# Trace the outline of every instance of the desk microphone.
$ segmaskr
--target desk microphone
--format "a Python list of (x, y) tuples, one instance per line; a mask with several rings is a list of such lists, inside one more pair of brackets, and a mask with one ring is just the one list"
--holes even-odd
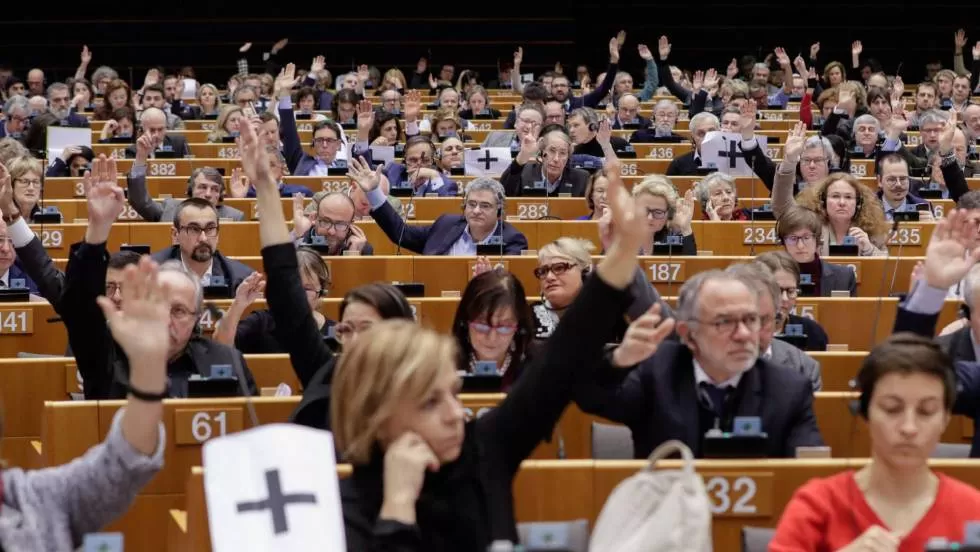
[[(884, 298), (886, 295), (882, 294), (887, 273), (887, 264), (890, 258), (890, 248), (887, 247), (888, 238), (886, 236), (886, 253), (881, 281), (879, 287), (879, 293), (869, 346), (869, 349), (874, 346), (877, 333), (877, 328)], [(904, 243), (899, 239), (899, 246), (892, 279), (888, 289), (887, 296), (891, 297), (897, 275), (897, 272)], [(899, 219), (893, 218), (892, 228), (890, 230), (888, 236), (897, 235), (898, 228), (900, 223)]]
[[(408, 223), (408, 219), (413, 205), (415, 194), (414, 185), (410, 196), (408, 204), (405, 209), (402, 228), (400, 230), (398, 239), (396, 243), (396, 256), (400, 255), (401, 245)], [(416, 171), (415, 177), (418, 178), (421, 168), (420, 166)], [(412, 184), (411, 178), (409, 183)]]

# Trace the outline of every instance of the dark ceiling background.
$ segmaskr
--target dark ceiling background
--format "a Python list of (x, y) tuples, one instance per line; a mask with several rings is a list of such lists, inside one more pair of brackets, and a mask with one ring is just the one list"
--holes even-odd
[[(31, 66), (41, 66), (51, 78), (61, 80), (73, 74), (82, 44), (88, 44), (95, 54), (90, 70), (103, 63), (115, 67), (126, 78), (141, 78), (148, 66), (159, 64), (170, 70), (192, 64), (202, 79), (223, 84), (235, 68), (238, 46), (247, 41), (255, 42), (250, 57), (258, 67), (258, 56), (276, 40), (287, 36), (291, 41), (279, 57), (306, 67), (315, 54), (323, 54), (334, 74), (358, 63), (374, 64), (383, 69), (393, 65), (409, 71), (423, 54), (435, 64), (446, 62), (479, 70), (486, 81), (492, 77), (498, 60), (509, 60), (516, 45), (525, 46), (525, 67), (538, 73), (560, 60), (567, 68), (586, 62), (595, 74), (605, 63), (608, 39), (621, 27), (629, 33), (622, 64), (639, 77), (643, 66), (635, 47), (641, 40), (654, 49), (659, 35), (668, 34), (674, 47), (671, 62), (687, 67), (723, 69), (733, 55), (752, 54), (764, 56), (776, 46), (784, 46), (792, 56), (807, 51), (811, 41), (821, 41), (821, 62), (850, 59), (850, 41), (862, 39), (866, 56), (876, 57), (890, 74), (901, 64), (906, 83), (921, 79), (926, 61), (937, 59), (952, 66), (954, 29), (980, 19), (979, 5), (940, 2), (923, 9), (921, 5), (850, 5), (823, 3), (805, 7), (771, 3), (608, 3), (587, 2), (553, 9), (551, 14), (530, 12), (524, 7), (489, 2), (482, 13), (465, 13), (449, 5), (423, 4), (414, 16), (384, 15), (376, 2), (362, 15), (341, 15), (333, 6), (295, 6), (310, 14), (256, 15), (199, 15), (138, 14), (103, 17), (81, 15), (70, 18), (32, 14), (30, 19), (0, 21), (0, 61), (10, 64), (21, 77)], [(973, 45), (980, 37), (980, 26), (966, 28)], [(214, 11), (246, 11), (233, 8), (222, 8)], [(270, 12), (262, 8), (249, 14)], [(460, 15), (435, 15), (449, 11)]]

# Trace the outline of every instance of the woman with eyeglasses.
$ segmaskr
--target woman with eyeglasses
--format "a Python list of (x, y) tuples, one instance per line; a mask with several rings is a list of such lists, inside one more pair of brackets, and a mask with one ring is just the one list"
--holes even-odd
[[(244, 354), (274, 354), (287, 352), (276, 336), (274, 318), (268, 310), (257, 310), (242, 319), (246, 308), (262, 295), (267, 281), (261, 272), (253, 272), (237, 288), (234, 300), (222, 319), (218, 322), (212, 337), (214, 341), (235, 347)], [(325, 317), (318, 309), (321, 299), (328, 293), (331, 281), (328, 267), (318, 252), (306, 247), (298, 247), (297, 253), (301, 283), (313, 317), (323, 339), (329, 343), (334, 344), (336, 322)]]
[(691, 223), (693, 215), (694, 194), (692, 189), (683, 198), (679, 197), (675, 188), (665, 177), (658, 175), (649, 175), (632, 188), (632, 194), (639, 208), (645, 210), (650, 237), (641, 248), (640, 255), (656, 255), (656, 245), (673, 245), (669, 248), (671, 255), (697, 256), (697, 247)]
[(794, 314), (796, 307), (797, 299), (800, 294), (800, 270), (799, 265), (786, 251), (770, 251), (758, 256), (756, 260), (766, 265), (773, 273), (781, 292), (781, 300), (777, 308), (779, 315), (776, 319), (780, 322), (775, 329), (775, 334), (787, 334), (786, 326), (793, 325), (799, 326), (806, 337), (806, 341), (803, 350), (810, 351), (826, 351), (829, 340), (826, 332), (818, 322), (810, 317)]
[(23, 217), (27, 220), (31, 220), (33, 216), (41, 212), (40, 201), (42, 193), (43, 182), (42, 178), (43, 172), (43, 165), (41, 160), (30, 157), (16, 157), (7, 164), (7, 170), (10, 175), (14, 202)]
[(459, 194), (458, 184), (438, 169), (434, 163), (435, 153), (435, 145), (425, 136), (413, 136), (407, 140), (404, 152), (404, 164), (392, 163), (388, 164), (385, 173), (392, 190), (403, 189), (410, 189), (413, 196), (422, 196), (433, 193), (441, 197), (453, 197)]
[(493, 362), (497, 372), (503, 376), (502, 390), (506, 390), (517, 380), (526, 361), (526, 354), (534, 329), (531, 312), (526, 300), (525, 288), (516, 277), (502, 269), (498, 268), (485, 271), (471, 279), (463, 293), (453, 321), (453, 333), (459, 346), (459, 368), (471, 374), (477, 372), (477, 362)]
[(777, 238), (783, 245), (787, 253), (798, 263), (801, 280), (808, 280), (811, 291), (808, 295), (827, 297), (831, 296), (833, 291), (847, 291), (852, 297), (857, 295), (856, 275), (850, 268), (828, 262), (822, 259), (819, 253), (822, 237), (823, 222), (819, 214), (803, 206), (792, 206), (778, 218), (775, 230)]
[(608, 187), (608, 181), (604, 169), (595, 172), (590, 177), (587, 184), (585, 194), (585, 200), (590, 212), (586, 215), (581, 216), (576, 220), (592, 220), (597, 221), (602, 218), (607, 206), (606, 191)]

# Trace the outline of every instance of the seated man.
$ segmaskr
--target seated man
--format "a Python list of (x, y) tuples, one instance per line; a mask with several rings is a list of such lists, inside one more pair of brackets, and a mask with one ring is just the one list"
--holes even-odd
[(293, 234), (301, 245), (315, 245), (320, 242), (327, 246), (327, 252), (321, 251), (321, 255), (343, 255), (346, 251), (357, 252), (361, 255), (373, 255), (373, 247), (367, 241), (363, 231), (354, 224), (355, 214), (355, 203), (348, 195), (341, 192), (329, 192), (318, 199), (314, 216), (308, 218), (305, 214), (295, 213)]
[(794, 457), (798, 446), (823, 446), (813, 409), (813, 389), (810, 379), (798, 371), (786, 369), (760, 356), (760, 333), (763, 327), (771, 327), (771, 320), (765, 324), (759, 307), (762, 300), (755, 282), (741, 274), (712, 270), (699, 273), (685, 282), (679, 293), (675, 330), (680, 341), (646, 339), (651, 315), (645, 315), (632, 323), (623, 341), (598, 370), (595, 381), (581, 381), (576, 401), (582, 410), (629, 426), (632, 432), (635, 458), (646, 458), (659, 444), (672, 439), (680, 440), (690, 447), (696, 457), (704, 457), (703, 438), (713, 427), (730, 433), (735, 416), (755, 416), (760, 418), (762, 431), (768, 433), (766, 452), (769, 457)]
[[(150, 150), (148, 154), (150, 158), (156, 158), (158, 152), (172, 152), (178, 158), (184, 158), (190, 156), (190, 151), (186, 138), (178, 134), (167, 134), (167, 118), (165, 112), (155, 107), (151, 107), (144, 110), (140, 115), (140, 136), (149, 136), (152, 141)], [(137, 154), (137, 149), (135, 144), (125, 148), (125, 158), (135, 158)]]
[[(154, 146), (151, 136), (145, 135), (136, 140), (137, 153), (128, 177), (128, 200), (135, 211), (145, 220), (151, 222), (171, 222), (183, 200), (173, 198), (168, 198), (158, 202), (152, 199), (147, 187), (147, 168), (146, 161)], [(245, 215), (242, 211), (223, 204), (225, 187), (222, 174), (216, 169), (209, 167), (199, 167), (194, 169), (188, 181), (187, 196), (207, 200), (217, 211), (220, 219), (227, 219), (235, 221), (245, 221)]]
[[(918, 211), (919, 221), (933, 221), (932, 206), (928, 201), (910, 192), (910, 185), (909, 168), (906, 161), (899, 153), (885, 153), (878, 161), (878, 167), (876, 171), (878, 183), (878, 190), (877, 195), (882, 202), (886, 219), (890, 221), (894, 220), (896, 212), (900, 213)], [(917, 209), (921, 205), (926, 207), (922, 210)]]
[(21, 267), (15, 249), (15, 243), (12, 235), (8, 232), (8, 228), (6, 222), (0, 220), (0, 289), (10, 289), (14, 280), (22, 280), (25, 288), (32, 294), (39, 295), (40, 293), (37, 285)]
[[(89, 400), (120, 399), (126, 397), (129, 368), (128, 360), (110, 334), (104, 316), (95, 298), (104, 295), (112, 297), (118, 293), (118, 283), (111, 291), (108, 284), (109, 260), (106, 243), (113, 223), (125, 206), (124, 192), (116, 185), (115, 168), (101, 155), (95, 162), (92, 173), (96, 176), (86, 179), (89, 224), (83, 241), (72, 246), (68, 264), (61, 312), (68, 331), (69, 342), (84, 382), (85, 398)], [(197, 328), (203, 305), (203, 296), (199, 278), (176, 261), (161, 265), (159, 277), (170, 289), (170, 337), (167, 397), (187, 397), (189, 378), (193, 375), (210, 376), (214, 366), (239, 364), (244, 372), (245, 386), (251, 394), (256, 394), (256, 388), (243, 356), (234, 349), (201, 337)]]
[(168, 260), (179, 260), (181, 265), (197, 276), (201, 286), (217, 286), (215, 278), (220, 277), (228, 288), (228, 299), (233, 298), (238, 285), (255, 270), (240, 262), (226, 257), (217, 250), (220, 227), (216, 209), (208, 201), (198, 198), (188, 198), (182, 202), (176, 211), (172, 230), (173, 246), (153, 254), (153, 259), (161, 264)]
[(355, 159), (351, 166), (351, 177), (366, 193), (371, 205), (371, 215), (388, 237), (400, 247), (425, 255), (477, 255), (477, 245), (490, 245), (499, 246), (504, 255), (518, 255), (529, 247), (526, 237), (515, 228), (504, 221), (503, 215), (505, 198), (503, 188), (499, 182), (488, 178), (477, 178), (468, 184), (464, 197), (462, 215), (450, 214), (442, 215), (430, 226), (409, 225), (399, 217), (380, 189), (380, 168), (376, 171), (371, 171), (366, 161)]
[[(555, 197), (561, 194), (569, 194), (576, 197), (584, 197), (590, 174), (582, 169), (573, 167), (571, 161), (572, 139), (561, 129), (555, 126), (555, 129), (544, 133), (540, 138), (526, 137), (522, 143), (520, 151), (501, 176), (501, 182), (507, 195), (511, 197), (523, 195), (525, 189), (543, 189), (547, 196)], [(616, 158), (608, 142), (604, 142), (609, 157)]]
[[(287, 184), (282, 180), (286, 172), (286, 162), (283, 155), (275, 145), (266, 144), (265, 146), (269, 154), (269, 159), (270, 171), (278, 186), (280, 197), (289, 198), (298, 193), (306, 197), (313, 197), (314, 193), (307, 186), (296, 184)], [(235, 186), (234, 175), (231, 190), (232, 196), (238, 198), (243, 197), (252, 198), (256, 198), (256, 190), (249, 184), (247, 186)], [(247, 190), (244, 195), (240, 195), (242, 190)]]

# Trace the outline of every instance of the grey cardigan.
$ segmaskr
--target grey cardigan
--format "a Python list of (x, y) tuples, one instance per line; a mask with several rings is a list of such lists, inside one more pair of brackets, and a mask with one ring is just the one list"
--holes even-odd
[(3, 498), (0, 510), (0, 546), (7, 551), (29, 550), (37, 552), (74, 550), (81, 545), (85, 534), (99, 531), (127, 511), (139, 491), (162, 468), (166, 434), (163, 423), (159, 423), (158, 446), (152, 457), (144, 456), (130, 445), (121, 433), (122, 408), (115, 416), (105, 441), (91, 448), (82, 456), (64, 465), (26, 472), (19, 468), (3, 469)]
[[(172, 198), (165, 199), (161, 202), (154, 201), (150, 195), (146, 183), (146, 167), (139, 168), (135, 167), (127, 177), (128, 185), (128, 200), (133, 209), (145, 220), (151, 222), (170, 222), (174, 220), (177, 209), (183, 200)], [(218, 217), (222, 219), (229, 219), (235, 221), (245, 221), (245, 215), (242, 211), (222, 204), (217, 207)]]

